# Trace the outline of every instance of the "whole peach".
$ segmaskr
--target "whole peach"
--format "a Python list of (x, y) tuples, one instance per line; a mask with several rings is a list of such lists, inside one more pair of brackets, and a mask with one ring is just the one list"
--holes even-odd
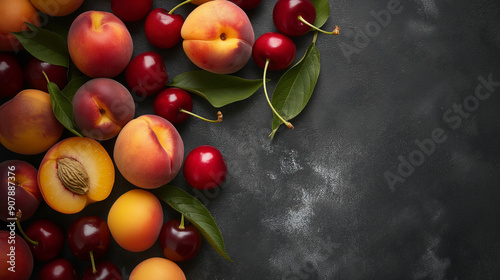
[(0, 186), (0, 192), (2, 199), (0, 202), (0, 219), (6, 222), (8, 218), (14, 218), (18, 210), (22, 211), (21, 222), (31, 217), (37, 210), (42, 198), (37, 181), (37, 169), (28, 162), (20, 160), (8, 160), (0, 163), (0, 182), (3, 182)]
[(40, 17), (36, 8), (31, 4), (29, 0), (1, 0), (0, 5), (0, 51), (16, 51), (23, 48), (18, 39), (10, 32), (18, 32), (28, 30), (28, 26), (24, 22), (28, 22), (35, 25), (40, 26)]
[(10, 222), (6, 228), (10, 230), (0, 230), (0, 279), (11, 280), (28, 280), (33, 272), (34, 264), (33, 256), (31, 251), (25, 240), (20, 236), (15, 233), (16, 227), (14, 222)]
[(153, 257), (145, 260), (138, 264), (132, 271), (129, 279), (132, 280), (186, 280), (185, 274), (179, 266), (174, 262), (164, 258), (157, 257)]
[(148, 191), (140, 189), (133, 189), (121, 195), (113, 204), (109, 211), (107, 220), (110, 231), (115, 241), (123, 248), (129, 251), (138, 252), (149, 249), (156, 241), (160, 233), (163, 222), (163, 212), (161, 204), (158, 198)]
[(79, 212), (85, 208), (89, 204), (106, 199), (111, 192), (114, 185), (115, 177), (115, 169), (111, 158), (103, 146), (98, 142), (90, 138), (75, 137), (71, 137), (60, 141), (47, 151), (40, 165), (37, 178), (40, 191), (46, 203), (53, 209), (61, 213), (72, 214)]
[(125, 124), (134, 118), (135, 110), (135, 105), (132, 96), (126, 87), (115, 80), (108, 78), (96, 78), (87, 82), (80, 87), (75, 94), (72, 101), (73, 104), (75, 124), (79, 127), (85, 136), (98, 140), (107, 140), (116, 136)]
[(237, 71), (244, 67), (250, 58), (255, 37), (252, 25), (246, 13), (238, 6), (231, 1), (221, 0), (213, 0), (205, 3), (195, 8), (187, 17), (181, 30), (181, 35), (183, 39), (183, 48), (187, 56), (194, 64), (203, 69), (212, 72), (222, 74), (229, 74)]
[(122, 72), (128, 64), (132, 56), (133, 50), (133, 42), (130, 34), (124, 23), (117, 17), (111, 13), (102, 11), (86, 11), (75, 18), (70, 27), (68, 34), (68, 49), (71, 59), (79, 70), (86, 75), (93, 78), (100, 77), (106, 77), (111, 78), (116, 76)]
[(70, 14), (77, 10), (82, 4), (84, 0), (30, 0), (33, 5), (39, 10), (44, 13), (50, 16), (65, 16)]
[(136, 186), (147, 189), (157, 188), (171, 181), (178, 173), (182, 165), (184, 154), (184, 145), (181, 137), (174, 125), (165, 119), (161, 117), (153, 115), (143, 115), (130, 121), (123, 127), (116, 140), (114, 148), (114, 160), (116, 165), (123, 177)]
[(32, 89), (28, 89), (20, 92), (13, 98), (0, 106), (0, 119), (3, 123), (0, 127), (0, 143), (10, 150), (17, 153), (28, 155), (38, 154), (46, 151), (59, 140), (62, 135), (64, 128), (61, 123), (57, 120), (53, 113), (50, 97), (48, 93), (38, 90)]

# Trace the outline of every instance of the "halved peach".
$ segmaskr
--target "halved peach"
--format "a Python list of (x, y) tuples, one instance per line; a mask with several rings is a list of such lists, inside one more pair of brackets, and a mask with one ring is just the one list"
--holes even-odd
[(86, 205), (106, 199), (111, 192), (115, 178), (115, 172), (112, 160), (107, 152), (100, 143), (90, 138), (72, 137), (60, 141), (49, 150), (44, 157), (41, 163), (38, 174), (38, 182), (42, 196), (48, 205), (56, 211), (67, 214), (72, 214), (83, 210)]

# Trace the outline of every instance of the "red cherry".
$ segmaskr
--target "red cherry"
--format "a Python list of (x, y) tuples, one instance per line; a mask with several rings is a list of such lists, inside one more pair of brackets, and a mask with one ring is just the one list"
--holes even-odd
[(260, 67), (264, 69), (263, 80), (263, 88), (267, 101), (273, 112), (288, 128), (293, 129), (293, 125), (280, 116), (273, 106), (268, 95), (266, 85), (266, 76), (267, 70), (282, 70), (290, 66), (295, 59), (296, 51), (296, 47), (293, 41), (285, 35), (275, 32), (267, 32), (258, 37), (254, 44), (252, 51), (252, 56), (255, 63)]
[(151, 96), (157, 93), (166, 86), (168, 80), (168, 76), (163, 59), (160, 54), (150, 51), (139, 54), (133, 58), (128, 65), (125, 71), (125, 79), (127, 84), (131, 91), (140, 96)]
[(24, 72), (25, 79), (30, 86), (36, 89), (47, 92), (47, 79), (43, 73), (47, 75), (49, 81), (54, 83), (62, 90), (66, 86), (68, 82), (67, 73), (67, 68), (60, 66), (51, 64), (40, 60), (32, 56)]
[(227, 165), (220, 151), (215, 147), (207, 145), (202, 145), (191, 150), (186, 157), (185, 162), (184, 160), (183, 174), (188, 184), (197, 189), (204, 190), (212, 189), (222, 184), (226, 178), (227, 174)]
[(184, 22), (183, 16), (179, 14), (172, 14), (173, 10), (169, 12), (168, 10), (161, 8), (156, 8), (151, 11), (147, 16), (145, 22), (145, 34), (148, 41), (154, 46), (163, 49), (171, 48), (180, 42), (181, 38), (181, 29)]
[(49, 220), (43, 219), (42, 220), (38, 220), (29, 225), (25, 232), (27, 237), (29, 238), (28, 242), (27, 242), (32, 252), (35, 259), (39, 261), (48, 261), (53, 259), (59, 255), (63, 247), (64, 239), (64, 234), (58, 225)]
[(14, 96), (19, 92), (24, 89), (24, 83), (23, 70), (21, 65), (14, 56), (7, 54), (0, 53), (0, 98), (10, 98)]
[(84, 216), (73, 221), (70, 225), (67, 231), (67, 242), (72, 253), (78, 258), (84, 260), (99, 259), (108, 251), (110, 244), (110, 232), (105, 220), (96, 216)]
[(124, 22), (135, 22), (141, 20), (146, 17), (146, 16), (151, 10), (153, 6), (153, 0), (111, 0), (111, 8), (113, 13)]
[(256, 8), (260, 3), (263, 0), (230, 0), (239, 6), (241, 8), (245, 10), (248, 10)]
[(71, 262), (65, 259), (60, 258), (51, 261), (47, 263), (43, 266), (39, 272), (38, 279), (41, 280), (79, 280), (75, 269)]
[(201, 236), (198, 230), (192, 225), (185, 226), (184, 221), (174, 219), (167, 222), (163, 225), (160, 232), (159, 241), (165, 257), (173, 261), (186, 261), (195, 257), (200, 249), (201, 243)]
[(275, 5), (273, 11), (273, 22), (279, 32), (291, 37), (304, 35), (312, 28), (299, 19), (299, 15), (306, 21), (313, 24), (316, 17), (316, 11), (314, 6), (310, 0), (278, 0)]
[(99, 261), (95, 266), (95, 272), (93, 268), (94, 267), (90, 267), (86, 270), (82, 276), (82, 280), (123, 280), (122, 274), (117, 265), (107, 260)]
[(209, 122), (222, 122), (222, 116), (221, 112), (218, 112), (218, 120), (210, 120), (202, 117), (193, 113), (192, 112), (193, 102), (190, 94), (183, 90), (179, 88), (175, 88), (171, 87), (173, 88), (168, 88), (160, 92), (155, 99), (153, 106), (155, 114), (162, 117), (166, 119), (175, 125), (179, 124), (183, 122), (191, 115), (206, 121)]

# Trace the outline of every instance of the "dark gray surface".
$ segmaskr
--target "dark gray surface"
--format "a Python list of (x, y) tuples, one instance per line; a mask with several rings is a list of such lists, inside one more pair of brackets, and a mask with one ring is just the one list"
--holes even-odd
[[(205, 241), (197, 258), (181, 265), (189, 279), (498, 279), (500, 257), (499, 226), (500, 206), (500, 149), (498, 145), (500, 134), (500, 12), (500, 1), (444, 1), (424, 0), (402, 1), (388, 21), (378, 24), (373, 14), (380, 14), (396, 1), (359, 1), (330, 1), (331, 15), (324, 28), (330, 30), (337, 24), (341, 27), (341, 36), (334, 37), (320, 34), (317, 43), (321, 56), (322, 69), (316, 89), (307, 107), (293, 122), (296, 130), (281, 129), (272, 142), (268, 137), (272, 115), (261, 89), (249, 99), (221, 108), (225, 118), (222, 124), (209, 124), (192, 118), (179, 127), (187, 151), (205, 143), (218, 147), (226, 158), (229, 168), (228, 179), (221, 188), (209, 193), (195, 193), (213, 214), (224, 236), (228, 252), (234, 263), (224, 260)], [(186, 58), (180, 46), (168, 51), (151, 48), (142, 31), (143, 22), (128, 25), (133, 35), (136, 55), (147, 50), (155, 50), (163, 54), (170, 78), (195, 68)], [(58, 215), (43, 204), (38, 217), (51, 217), (65, 226), (76, 216), (95, 214), (105, 217), (112, 202), (125, 191), (132, 188), (117, 171), (116, 185), (106, 202), (91, 205), (78, 215)], [(106, 258), (113, 259), (127, 276), (135, 265), (147, 257), (162, 255), (158, 245), (143, 253), (128, 253), (114, 244)], [(249, 14), (257, 36), (275, 30), (272, 21), (272, 7), (276, 1), (265, 1)], [(203, 115), (215, 114), (216, 110), (201, 98), (194, 97), (195, 111)], [(251, 61), (238, 75), (247, 78), (260, 78), (263, 71)], [(109, 1), (87, 1), (81, 9), (110, 10)], [(152, 98), (138, 101), (137, 115), (152, 113)], [(37, 163), (41, 157), (17, 156), (2, 148), (2, 160), (18, 158)], [(311, 40), (312, 34), (296, 39), (299, 58)], [(479, 92), (484, 100), (475, 99), (473, 94), (483, 78), (496, 83), (488, 89), (484, 85)], [(270, 73), (269, 88), (271, 92), (282, 72)], [(177, 2), (155, 0), (155, 6), (171, 9)], [(87, 264), (77, 260), (65, 248), (65, 255), (77, 264), (80, 272)], [(171, 183), (190, 191), (181, 175)], [(472, 110), (461, 116), (455, 103)], [(178, 216), (165, 205), (166, 219)], [(389, 173), (400, 180), (389, 184), (385, 176)], [(423, 153), (415, 141), (426, 143), (427, 153)], [(407, 161), (419, 165), (410, 170), (401, 163)], [(115, 140), (102, 143), (110, 152)], [(191, 7), (179, 8), (178, 13), (186, 15)], [(429, 143), (434, 136), (434, 149)]]

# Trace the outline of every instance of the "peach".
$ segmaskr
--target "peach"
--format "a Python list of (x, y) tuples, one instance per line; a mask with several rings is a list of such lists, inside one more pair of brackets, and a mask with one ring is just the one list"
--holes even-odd
[(6, 221), (10, 218), (14, 218), (19, 209), (22, 213), (21, 222), (31, 217), (37, 210), (42, 198), (37, 181), (37, 169), (28, 162), (20, 160), (8, 160), (0, 163), (0, 182), (3, 182), (0, 186), (0, 192), (2, 199), (0, 202), (0, 219)]
[(0, 51), (16, 51), (23, 48), (18, 39), (10, 32), (17, 32), (29, 30), (25, 22), (28, 22), (35, 25), (40, 26), (41, 22), (37, 9), (31, 4), (29, 0), (2, 0), (0, 3)]
[(28, 89), (20, 92), (13, 98), (0, 106), (0, 118), (3, 122), (0, 128), (0, 143), (10, 150), (19, 154), (30, 155), (38, 154), (46, 151), (61, 138), (64, 128), (61, 123), (57, 120), (53, 113), (50, 97), (48, 93), (38, 90), (32, 89)]
[(83, 3), (84, 0), (30, 0), (33, 5), (39, 10), (44, 13), (50, 16), (65, 16), (70, 14), (77, 10)]
[(174, 262), (164, 258), (156, 257), (152, 257), (143, 261), (136, 266), (132, 271), (129, 279), (132, 280), (186, 280), (186, 276), (180, 267)]
[(251, 57), (253, 43), (255, 42), (253, 27), (246, 13), (238, 6), (231, 1), (221, 0), (213, 0), (205, 3), (195, 8), (187, 17), (181, 30), (181, 35), (183, 39), (183, 48), (187, 56), (194, 64), (203, 69), (212, 72), (222, 74), (228, 74), (236, 72), (245, 66)]
[(30, 248), (24, 238), (15, 233), (16, 229), (15, 223), (11, 222), (6, 226), (9, 231), (5, 230), (0, 230), (0, 279), (11, 280), (26, 280), (31, 279), (31, 275), (34, 267), (34, 259)]
[(38, 184), (42, 195), (45, 201), (50, 207), (59, 212), (67, 214), (71, 214), (79, 212), (89, 204), (106, 199), (110, 194), (114, 184), (115, 176), (115, 170), (112, 160), (102, 145), (98, 142), (90, 138), (74, 137), (70, 137), (59, 142), (52, 147), (45, 155), (40, 165), (38, 173)]
[(132, 120), (123, 127), (116, 140), (114, 148), (114, 160), (118, 169), (125, 179), (136, 186), (147, 189), (157, 188), (170, 182), (178, 173), (181, 167), (184, 155), (184, 145), (181, 137), (174, 125), (165, 119), (161, 117), (153, 115), (144, 115)]
[(79, 70), (86, 75), (93, 78), (100, 77), (106, 77), (111, 78), (116, 76), (122, 72), (126, 67), (131, 59), (133, 52), (133, 43), (132, 38), (125, 24), (117, 17), (111, 13), (102, 11), (86, 11), (75, 18), (70, 27), (67, 38), (68, 42), (68, 49), (71, 59)]
[(75, 94), (72, 101), (73, 104), (75, 124), (79, 127), (85, 136), (98, 140), (107, 140), (116, 136), (125, 124), (134, 118), (135, 110), (135, 105), (132, 96), (126, 87), (114, 80), (109, 78), (96, 78), (87, 82), (80, 87)]
[(113, 204), (109, 211), (107, 220), (109, 229), (115, 241), (123, 248), (129, 251), (138, 252), (146, 250), (154, 245), (160, 233), (163, 222), (163, 210), (159, 199), (151, 193), (142, 189), (133, 189), (121, 195)]

